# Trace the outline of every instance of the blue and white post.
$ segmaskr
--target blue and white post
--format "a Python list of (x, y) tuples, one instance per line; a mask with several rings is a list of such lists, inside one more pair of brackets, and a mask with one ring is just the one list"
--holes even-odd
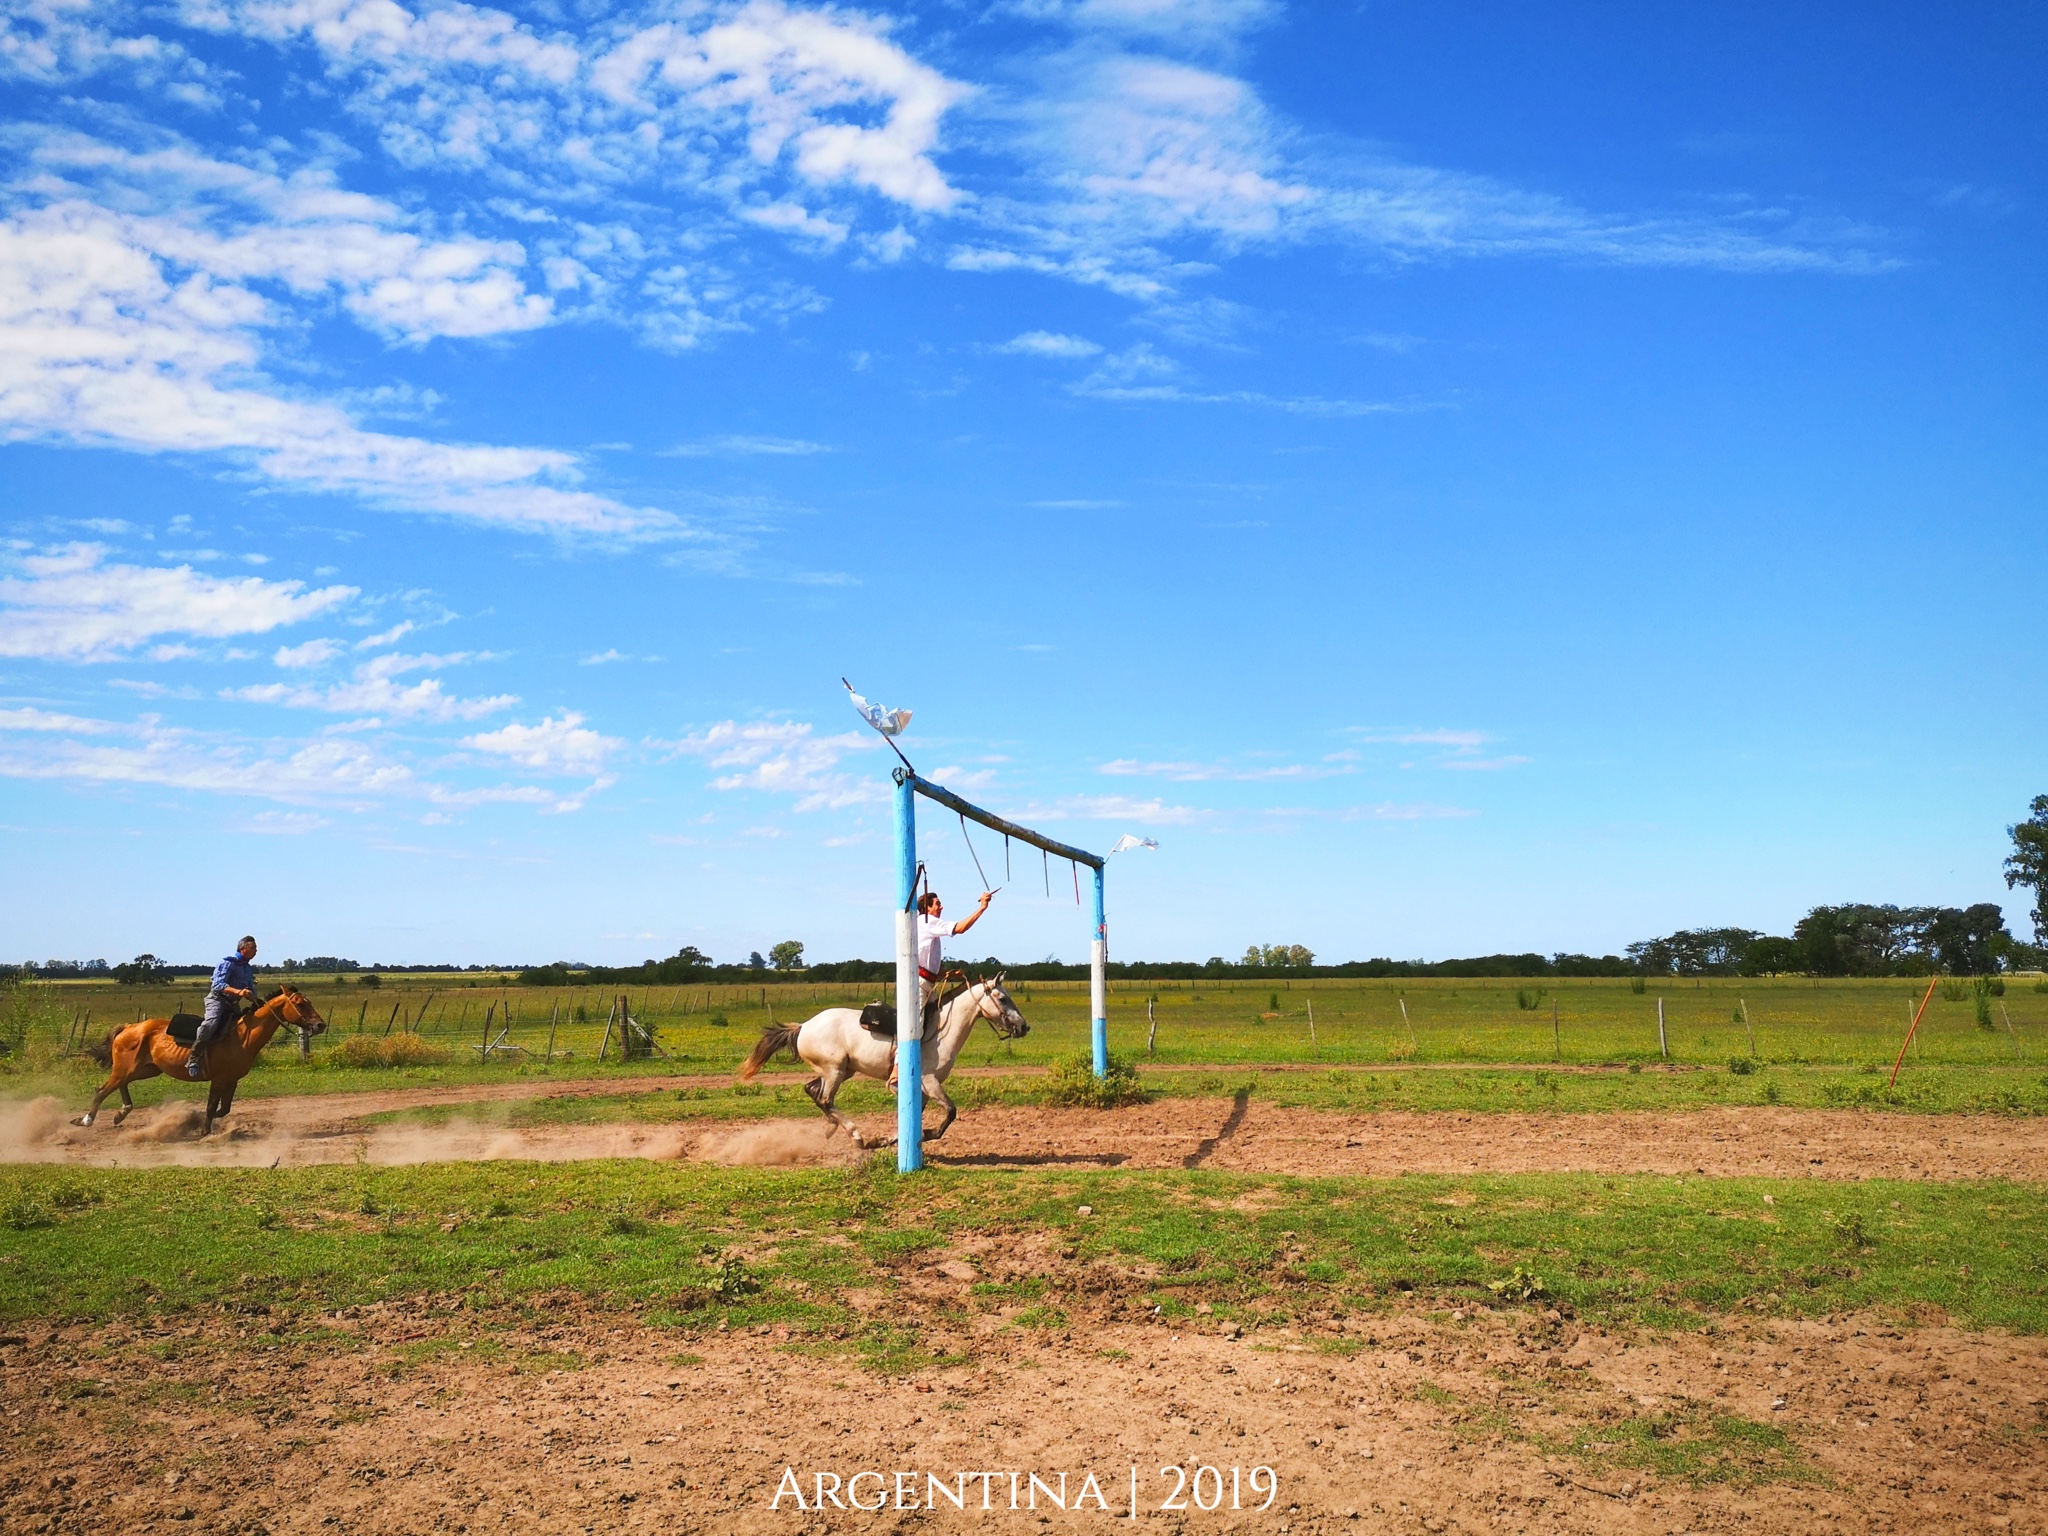
[(1090, 952), (1091, 1007), (1093, 1072), (1098, 1078), (1105, 1077), (1108, 1063), (1106, 1009), (1106, 925), (1104, 895), (1104, 867), (1098, 863), (1093, 870), (1093, 930)]
[(916, 894), (915, 777), (906, 767), (895, 769), (895, 822), (898, 864), (896, 927), (898, 1172), (912, 1172), (922, 1168), (922, 1116), (923, 1112), (921, 1038), (922, 1019), (916, 945), (916, 915), (912, 906)]

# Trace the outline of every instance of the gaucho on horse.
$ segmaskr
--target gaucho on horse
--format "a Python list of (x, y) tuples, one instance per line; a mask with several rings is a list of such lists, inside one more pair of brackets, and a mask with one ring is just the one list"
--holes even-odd
[[(210, 1083), (204, 1134), (229, 1113), (239, 1082), (253, 1066), (259, 1053), (280, 1027), (293, 1027), (308, 1035), (323, 1032), (327, 1025), (310, 1000), (290, 986), (280, 987), (261, 1003), (254, 1003), (254, 974), (247, 964), (257, 948), (254, 939), (245, 937), (237, 952), (216, 969), (205, 1016), (177, 1012), (168, 1018), (144, 1019), (120, 1029), (92, 1051), (111, 1071), (77, 1125), (92, 1126), (103, 1101), (117, 1091), (123, 1104), (114, 1121), (118, 1124), (134, 1106), (128, 1089), (132, 1083), (160, 1075)], [(238, 1006), (245, 1000), (254, 1004), (246, 1013)]]

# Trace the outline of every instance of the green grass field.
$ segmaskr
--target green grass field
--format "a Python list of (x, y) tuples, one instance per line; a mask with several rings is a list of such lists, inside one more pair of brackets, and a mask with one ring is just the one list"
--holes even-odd
[[(0, 1169), (0, 1320), (90, 1320), (161, 1309), (268, 1308), (281, 1326), (327, 1309), (419, 1294), (460, 1294), (472, 1310), (520, 1309), (570, 1291), (686, 1332), (718, 1324), (779, 1323), (821, 1343), (843, 1341), (878, 1360), (916, 1348), (848, 1306), (847, 1290), (882, 1285), (970, 1234), (1049, 1255), (1044, 1278), (981, 1290), (988, 1302), (1029, 1303), (1019, 1326), (1062, 1327), (1078, 1293), (1135, 1314), (1185, 1315), (1203, 1305), (1252, 1325), (1335, 1311), (1370, 1314), (1407, 1292), (1444, 1304), (1514, 1301), (1654, 1327), (1697, 1327), (1731, 1312), (1799, 1317), (1857, 1309), (2038, 1333), (2048, 1328), (2048, 1212), (2031, 1186), (1552, 1175), (1312, 1180), (1208, 1173), (932, 1172), (908, 1181), (881, 1170), (727, 1170), (621, 1161), (570, 1165), (511, 1164), (255, 1171)], [(1104, 1285), (1074, 1287), (1073, 1272), (1100, 1260)]]
[[(1110, 991), (1112, 1049), (1141, 1057), (1157, 1023), (1151, 1060), (1161, 1064), (1608, 1063), (1672, 1061), (1720, 1065), (1750, 1054), (1772, 1062), (1856, 1067), (1893, 1058), (1925, 983), (1906, 980), (1742, 979), (1654, 982), (1638, 995), (1626, 980), (1465, 980), (1118, 983)], [(384, 1035), (410, 1029), (447, 1057), (432, 1081), (489, 1080), (545, 1060), (553, 1034), (553, 1071), (580, 1075), (617, 1069), (616, 1039), (603, 1067), (596, 1060), (611, 999), (623, 993), (669, 1053), (666, 1070), (722, 1071), (739, 1063), (767, 1023), (798, 1021), (823, 1007), (871, 1002), (888, 989), (791, 983), (761, 987), (526, 989), (451, 978), (448, 982), (376, 988), (309, 981), (304, 986), (332, 1027), (315, 1045), (315, 1062), (330, 1063), (339, 1044), (354, 1034)], [(1979, 1013), (1975, 997), (1935, 994), (1910, 1061), (1929, 1065), (2048, 1065), (2048, 982), (2017, 976)], [(65, 1040), (199, 1003), (201, 991), (67, 983), (11, 988), (1, 1035), (17, 1044), (6, 1064), (17, 1072), (48, 1070)], [(979, 1033), (967, 1052), (970, 1064), (1040, 1064), (1084, 1047), (1088, 1031), (1085, 983), (1019, 983), (1014, 994), (1033, 1026), (1029, 1037), (1006, 1047)], [(510, 1020), (509, 1040), (525, 1054), (479, 1062), (487, 1013), (493, 1038)], [(1666, 1015), (1662, 1049), (1657, 1028), (1660, 998)]]

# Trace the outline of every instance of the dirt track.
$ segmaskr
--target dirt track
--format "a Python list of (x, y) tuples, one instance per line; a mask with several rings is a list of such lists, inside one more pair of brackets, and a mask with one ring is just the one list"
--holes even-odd
[[(137, 1329), (35, 1331), (0, 1348), (0, 1529), (91, 1533), (145, 1524), (212, 1532), (668, 1531), (692, 1533), (1056, 1529), (1084, 1516), (1007, 1507), (1010, 1470), (1078, 1494), (1093, 1471), (1112, 1515), (1124, 1516), (1136, 1467), (1144, 1528), (1167, 1531), (1569, 1533), (2048, 1531), (2048, 1486), (2036, 1448), (2048, 1426), (2048, 1343), (1852, 1319), (1809, 1325), (1739, 1325), (1716, 1336), (1620, 1337), (1528, 1311), (1478, 1312), (1451, 1324), (1408, 1315), (1345, 1318), (1233, 1339), (1136, 1323), (1076, 1322), (1072, 1336), (1025, 1335), (967, 1307), (966, 1285), (937, 1276), (896, 1303), (936, 1348), (974, 1355), (971, 1363), (890, 1380), (843, 1361), (787, 1351), (773, 1333), (676, 1335), (563, 1301), (534, 1323), (403, 1305), (331, 1315), (308, 1341), (265, 1342), (266, 1321), (225, 1317)], [(968, 1513), (817, 1513), (770, 1505), (788, 1466), (810, 1499), (820, 1473), (929, 1471), (957, 1490), (961, 1471), (999, 1474), (966, 1484)], [(1652, 1423), (1676, 1446), (1724, 1413), (1786, 1433), (1797, 1459), (1727, 1439), (1762, 1484), (1649, 1475), (1623, 1450)], [(1280, 1495), (1269, 1513), (1162, 1514), (1160, 1466), (1276, 1469)], [(1591, 1456), (1543, 1452), (1578, 1440)]]
[[(998, 1107), (967, 1111), (928, 1155), (933, 1166), (1197, 1167), (1308, 1175), (1552, 1171), (1777, 1177), (2035, 1180), (2048, 1175), (2048, 1120), (1755, 1108), (1595, 1114), (1342, 1113), (1278, 1107), (1242, 1095), (1235, 1100), (1173, 1099), (1111, 1112)], [(193, 1107), (182, 1103), (138, 1111), (122, 1126), (70, 1127), (54, 1100), (16, 1107), (0, 1121), (0, 1160), (140, 1165), (163, 1163), (232, 1166), (356, 1161), (387, 1164), (450, 1160), (640, 1158), (796, 1165), (847, 1160), (859, 1155), (845, 1138), (829, 1138), (822, 1118), (517, 1127), (459, 1119), (444, 1125), (369, 1124), (369, 1115), (432, 1104), (504, 1101), (456, 1089), (248, 1100), (237, 1109), (230, 1133), (200, 1142)], [(884, 1116), (868, 1116), (863, 1129), (878, 1138), (891, 1127)]]

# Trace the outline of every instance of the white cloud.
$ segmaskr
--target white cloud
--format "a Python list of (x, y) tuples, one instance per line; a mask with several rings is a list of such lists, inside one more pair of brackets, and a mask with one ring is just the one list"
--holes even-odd
[(217, 578), (193, 571), (189, 566), (147, 567), (107, 562), (104, 546), (77, 543), (58, 550), (13, 558), (14, 573), (0, 578), (0, 655), (81, 661), (120, 659), (159, 635), (176, 634), (213, 638), (262, 633), (329, 612), (358, 595), (356, 587), (332, 586), (308, 591), (298, 580), (269, 581), (259, 577)]
[(1873, 231), (1796, 217), (1784, 210), (1740, 205), (1715, 213), (1602, 214), (1546, 192), (1524, 190), (1487, 176), (1405, 163), (1370, 143), (1311, 137), (1269, 108), (1253, 84), (1213, 65), (1216, 47), (1274, 14), (1269, 5), (1141, 0), (1016, 0), (1022, 9), (1069, 28), (1069, 40), (1027, 59), (1028, 88), (995, 104), (988, 126), (1015, 156), (1021, 175), (967, 211), (980, 232), (954, 249), (947, 264), (963, 270), (1025, 270), (1107, 288), (1164, 308), (1189, 278), (1211, 269), (1203, 258), (1312, 242), (1348, 247), (1392, 263), (1532, 255), (1622, 265), (1687, 266), (1763, 271), (1873, 271), (1891, 265)]
[(1241, 766), (1217, 763), (1144, 761), (1129, 759), (1117, 759), (1102, 764), (1098, 771), (1106, 775), (1163, 778), (1177, 782), (1233, 781), (1240, 782), (1260, 782), (1320, 779), (1354, 773), (1356, 768), (1347, 764), (1293, 764), (1262, 766)]
[(816, 241), (829, 246), (844, 242), (849, 232), (848, 225), (813, 214), (799, 205), (788, 203), (773, 203), (746, 207), (740, 210), (739, 216), (748, 222), (776, 231)]
[(265, 835), (304, 835), (330, 825), (328, 818), (313, 813), (264, 811), (236, 820), (235, 831)]
[(1371, 743), (1387, 743), (1405, 745), (1440, 745), (1467, 751), (1475, 750), (1490, 739), (1486, 733), (1470, 730), (1441, 728), (1421, 730), (1391, 731), (1354, 727), (1349, 733), (1359, 740)]
[(1076, 794), (1002, 813), (1019, 822), (1078, 820), (1103, 821), (1127, 821), (1144, 825), (1183, 825), (1210, 818), (1211, 812), (1193, 807), (1169, 804), (1158, 798), (1141, 799), (1120, 795), (1098, 795)]
[(407, 620), (399, 623), (385, 630), (358, 640), (352, 648), (358, 651), (372, 649), (392, 644), (418, 628), (414, 621)]
[(697, 457), (716, 456), (808, 456), (835, 451), (828, 445), (803, 439), (761, 435), (727, 434), (679, 445), (662, 451), (663, 456)]
[(580, 665), (595, 666), (632, 659), (614, 648), (582, 658)]
[(558, 719), (549, 715), (532, 727), (514, 722), (496, 731), (463, 738), (463, 745), (510, 761), (526, 768), (556, 774), (580, 774), (600, 772), (608, 754), (624, 742), (583, 727), (583, 715), (567, 711)]
[(801, 812), (876, 802), (886, 797), (882, 782), (838, 772), (839, 760), (848, 753), (874, 750), (878, 739), (853, 732), (817, 738), (808, 723), (767, 721), (744, 724), (728, 720), (672, 745), (679, 753), (703, 758), (713, 768), (740, 770), (713, 779), (711, 786), (722, 791), (751, 790), (799, 796), (795, 808)]
[(1153, 36), (1198, 43), (1229, 39), (1274, 19), (1282, 12), (1278, 0), (1012, 0), (1012, 8), (1029, 17), (1062, 23), (1073, 28)]
[(1101, 345), (1081, 337), (1038, 330), (1022, 333), (995, 349), (1000, 352), (1066, 359), (1076, 359), (1094, 356), (1104, 351)]
[[(0, 738), (0, 777), (112, 785), (140, 785), (362, 811), (404, 801), (459, 811), (497, 805), (528, 806), (543, 814), (572, 812), (615, 781), (603, 775), (571, 793), (520, 783), (459, 783), (422, 771), (378, 744), (345, 735), (324, 735), (316, 741), (235, 741), (173, 728), (150, 716), (132, 724), (28, 713), (42, 718), (26, 727), (34, 735)], [(251, 830), (281, 832), (312, 830), (322, 818), (260, 815)], [(19, 711), (0, 711), (0, 731), (10, 724)]]
[[(1437, 759), (1435, 766), (1456, 771), (1502, 771), (1523, 765), (1530, 760), (1525, 756), (1514, 755), (1480, 756), (1480, 749), (1492, 739), (1487, 733), (1465, 729), (1382, 730), (1352, 727), (1348, 734), (1365, 743), (1441, 747), (1449, 749), (1447, 754)], [(1333, 757), (1347, 757), (1353, 754), (1334, 754)]]
[(108, 723), (58, 712), (47, 711), (31, 706), (16, 708), (0, 708), (0, 731), (63, 732), (77, 734), (100, 734), (114, 729)]
[(342, 648), (336, 641), (326, 638), (317, 638), (295, 646), (279, 648), (273, 655), (273, 664), (286, 669), (304, 669), (324, 665), (342, 653)]
[(519, 248), (502, 242), (434, 241), (402, 228), (395, 206), (341, 190), (316, 171), (283, 178), (179, 148), (141, 154), (68, 134), (31, 134), (38, 175), (18, 185), (0, 234), (0, 326), (10, 341), (0, 352), (0, 438), (80, 442), (139, 451), (225, 454), (279, 484), (359, 495), (379, 504), (531, 529), (612, 536), (688, 533), (677, 518), (578, 489), (579, 462), (560, 450), (454, 444), (363, 430), (337, 405), (303, 399), (261, 375), (265, 333), (295, 318), (291, 304), (335, 294), (358, 320), (401, 339), (492, 334), (545, 321), (544, 302), (522, 294), (511, 270)]
[(323, 687), (274, 683), (223, 690), (220, 697), (335, 713), (379, 715), (428, 720), (473, 720), (518, 704), (518, 695), (510, 694), (466, 699), (448, 694), (438, 678), (428, 678), (404, 687), (395, 680), (407, 672), (440, 669), (477, 659), (468, 653), (406, 655), (392, 652), (357, 665), (350, 681)]

